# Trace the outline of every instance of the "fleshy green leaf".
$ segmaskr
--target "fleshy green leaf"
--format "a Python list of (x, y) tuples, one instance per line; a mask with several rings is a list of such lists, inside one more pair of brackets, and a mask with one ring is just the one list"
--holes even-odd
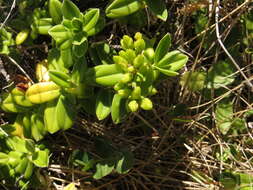
[(75, 56), (80, 58), (84, 56), (87, 51), (88, 47), (88, 41), (84, 41), (82, 44), (78, 45), (73, 45), (73, 53)]
[(112, 97), (112, 93), (109, 91), (104, 90), (100, 90), (97, 97), (96, 102), (96, 116), (97, 116), (99, 120), (103, 120), (104, 119), (109, 115), (111, 111)]
[(99, 18), (95, 26), (88, 30), (86, 32), (88, 36), (92, 36), (98, 33), (103, 30), (103, 29), (105, 26), (105, 18), (103, 17), (99, 17)]
[(180, 69), (187, 63), (188, 59), (188, 57), (180, 52), (176, 50), (168, 53), (157, 63), (155, 63), (155, 67), (156, 66), (162, 69), (168, 69), (172, 71), (176, 71)]
[(50, 0), (48, 6), (49, 4), (49, 13), (52, 18), (54, 23), (56, 24), (60, 24), (60, 23), (62, 20), (62, 3), (58, 0)]
[(32, 157), (32, 162), (38, 167), (47, 167), (49, 162), (49, 158), (48, 151), (44, 150), (39, 150), (35, 152)]
[(70, 88), (72, 86), (74, 85), (70, 82), (70, 78), (71, 79), (69, 75), (68, 75), (63, 72), (55, 70), (50, 70), (49, 73), (50, 79), (55, 83), (60, 86), (64, 88)]
[(122, 174), (126, 173), (131, 169), (133, 165), (134, 157), (132, 153), (128, 151), (122, 151), (121, 154), (120, 158), (117, 162), (115, 169), (118, 173)]
[(55, 40), (58, 47), (63, 50), (64, 49), (69, 49), (67, 48), (71, 47), (73, 39), (71, 31), (64, 26), (60, 24), (58, 25), (57, 25), (53, 27), (48, 31), (49, 35), (51, 35), (54, 40)]
[(52, 18), (42, 18), (38, 20), (36, 20), (35, 24), (38, 32), (39, 34), (48, 35), (50, 29), (53, 27)]
[(60, 95), (60, 87), (53, 82), (51, 81), (49, 82), (42, 82), (34, 84), (28, 88), (28, 89), (26, 92), (26, 96), (29, 101), (35, 104), (41, 104), (47, 102), (56, 98)]
[(55, 112), (56, 114), (56, 118), (58, 125), (61, 129), (65, 130), (71, 127), (72, 126), (75, 115), (75, 111), (72, 106), (74, 102), (70, 103), (67, 98), (68, 97), (62, 96), (60, 96), (57, 104)]
[(106, 9), (106, 16), (112, 18), (116, 18), (125, 16), (133, 13), (137, 11), (142, 7), (142, 3), (138, 0), (114, 0)]
[(65, 19), (69, 19), (70, 20), (74, 18), (74, 17), (79, 18), (81, 18), (81, 14), (79, 9), (72, 1), (68, 0), (64, 0), (63, 3), (62, 8), (62, 12)]
[(61, 58), (64, 64), (64, 67), (67, 68), (71, 67), (74, 63), (73, 60), (73, 54), (71, 49), (69, 48), (67, 49), (61, 50)]
[(96, 171), (94, 175), (93, 174), (93, 178), (98, 179), (100, 179), (105, 176), (109, 174), (113, 171), (114, 167), (114, 160), (104, 160), (96, 164)]
[(157, 63), (165, 56), (169, 49), (171, 45), (171, 38), (170, 34), (166, 34), (160, 41), (155, 51), (155, 53), (154, 62)]
[(94, 9), (91, 9), (85, 13), (83, 17), (84, 21), (84, 25), (83, 30), (87, 32), (88, 31), (94, 27), (97, 23), (99, 19), (100, 14), (100, 10), (98, 9), (92, 8)]
[(10, 157), (6, 154), (2, 152), (0, 152), (0, 166), (2, 164), (6, 164), (8, 162), (9, 158)]
[(120, 94), (115, 94), (113, 98), (111, 110), (111, 114), (113, 122), (116, 124), (120, 123), (125, 112), (125, 105), (124, 101), (125, 102), (122, 97), (122, 96), (118, 95)]
[(168, 76), (176, 76), (179, 74), (177, 72), (173, 71), (172, 71), (169, 69), (164, 68), (166, 69), (162, 68), (159, 67), (155, 66), (153, 67), (162, 73)]
[(56, 106), (58, 101), (56, 100), (55, 100), (48, 102), (46, 105), (46, 107), (44, 111), (44, 118), (45, 126), (48, 132), (52, 134), (58, 131), (59, 129), (60, 131), (60, 126), (59, 126), (56, 114)]

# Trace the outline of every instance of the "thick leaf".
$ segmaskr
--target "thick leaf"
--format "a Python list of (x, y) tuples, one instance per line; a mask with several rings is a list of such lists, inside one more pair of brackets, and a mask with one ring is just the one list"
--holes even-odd
[(99, 18), (95, 26), (88, 30), (86, 32), (88, 36), (92, 36), (98, 33), (103, 30), (103, 29), (105, 26), (105, 18), (103, 17), (99, 17)]
[(42, 118), (39, 114), (35, 113), (31, 116), (31, 127), (30, 125), (32, 137), (37, 141), (41, 140), (45, 135), (47, 132), (45, 126), (44, 127), (43, 116)]
[(84, 41), (82, 44), (78, 45), (74, 45), (73, 48), (73, 53), (76, 57), (80, 58), (84, 56), (86, 54), (88, 47), (88, 41)]
[(16, 87), (17, 88), (14, 88), (11, 92), (12, 97), (16, 104), (26, 107), (30, 107), (34, 105), (35, 104), (33, 104), (26, 98), (25, 93), (24, 91)]
[(56, 98), (60, 95), (60, 87), (53, 82), (39, 82), (41, 83), (37, 83), (29, 87), (27, 91), (26, 92), (26, 96), (29, 101), (35, 104), (39, 104), (47, 102)]
[(96, 79), (96, 83), (103, 86), (113, 86), (119, 82), (120, 82), (124, 75), (125, 74), (119, 73), (118, 74), (114, 74), (106, 76), (98, 77)]
[(75, 45), (80, 45), (84, 43), (85, 41), (87, 44), (87, 37), (85, 33), (86, 32), (79, 32), (77, 33), (76, 33), (73, 39), (73, 40), (72, 44)]
[(176, 71), (180, 69), (187, 63), (188, 59), (188, 57), (180, 52), (176, 50), (168, 53), (157, 63), (155, 63), (155, 67), (156, 66), (162, 69), (168, 69), (172, 71)]
[(42, 61), (38, 63), (37, 62), (36, 69), (36, 79), (40, 82), (46, 82), (50, 80), (50, 78), (48, 74), (48, 62), (46, 59)]
[[(82, 20), (78, 18), (73, 18), (71, 21), (71, 22), (67, 22), (67, 20), (64, 21), (66, 25), (67, 28), (71, 28), (74, 33), (78, 33), (78, 32), (82, 31), (83, 25), (83, 20)], [(71, 23), (71, 25), (69, 24)], [(68, 25), (70, 26), (67, 26)]]
[(84, 25), (83, 30), (87, 32), (88, 31), (94, 27), (97, 23), (99, 19), (100, 14), (100, 10), (98, 9), (92, 8), (94, 9), (91, 9), (85, 13), (85, 15), (83, 17), (84, 21)]
[(25, 179), (29, 179), (32, 175), (33, 174), (34, 164), (32, 162), (28, 162), (26, 169), (24, 173), (24, 177)]
[(9, 148), (11, 148), (13, 150), (18, 151), (24, 153), (29, 153), (34, 152), (35, 146), (34, 141), (30, 140), (32, 139), (26, 140), (16, 136), (12, 136), (14, 137), (9, 137), (6, 141), (7, 144)]
[(103, 120), (104, 119), (109, 115), (111, 111), (112, 97), (112, 93), (109, 91), (103, 90), (101, 89), (98, 94), (97, 98), (96, 99), (96, 115), (99, 120)]
[(68, 0), (64, 0), (63, 3), (62, 8), (62, 12), (65, 19), (69, 19), (70, 20), (74, 18), (74, 17), (79, 18), (81, 18), (81, 14), (79, 9), (72, 1)]
[(121, 122), (122, 118), (125, 113), (126, 109), (125, 111), (125, 102), (122, 97), (122, 96), (118, 95), (120, 94), (115, 94), (113, 98), (111, 110), (111, 116), (114, 123), (117, 124)]
[(73, 39), (71, 31), (63, 25), (62, 24), (58, 24), (60, 25), (57, 25), (51, 28), (48, 32), (56, 42), (57, 46), (61, 48), (59, 49), (66, 49), (70, 47), (71, 47)]
[(214, 88), (216, 89), (230, 84), (234, 82), (235, 76), (236, 75), (231, 75), (234, 73), (234, 69), (233, 65), (232, 65), (226, 61), (220, 61), (212, 66), (209, 70), (207, 76), (207, 87), (210, 88)]
[(61, 58), (64, 64), (64, 67), (67, 68), (71, 67), (74, 63), (73, 60), (73, 56), (72, 51), (69, 47), (68, 49), (61, 50)]
[(60, 125), (59, 127), (58, 122), (56, 114), (56, 106), (58, 101), (56, 100), (55, 100), (48, 102), (46, 105), (46, 107), (44, 113), (44, 120), (45, 126), (48, 132), (52, 134), (58, 131), (59, 129), (60, 131)]
[(87, 62), (85, 57), (83, 57), (78, 60), (80, 61), (78, 61), (74, 64), (71, 76), (71, 79), (76, 83), (81, 83), (85, 82), (86, 78), (85, 74), (87, 71)]
[(66, 73), (70, 72), (64, 67), (64, 63), (61, 56), (60, 50), (57, 49), (57, 48), (53, 48), (49, 51), (48, 56), (48, 69), (53, 70), (61, 71), (65, 73)]
[(134, 157), (132, 153), (126, 150), (124, 151), (122, 151), (121, 154), (120, 158), (117, 162), (115, 169), (118, 173), (122, 174), (126, 173), (133, 167)]
[(148, 6), (155, 15), (160, 19), (164, 21), (166, 21), (168, 16), (168, 12), (166, 8), (166, 4), (165, 4), (164, 0), (144, 0), (147, 4)]
[(166, 34), (160, 41), (156, 49), (155, 48), (155, 53), (154, 62), (157, 63), (165, 56), (169, 49), (171, 45), (171, 38), (170, 34)]
[(35, 22), (38, 33), (44, 35), (48, 35), (50, 29), (53, 27), (52, 18), (42, 18), (38, 20), (35, 21), (37, 22)]
[(71, 77), (63, 72), (55, 70), (50, 70), (49, 73), (50, 79), (55, 83), (60, 86), (64, 88), (69, 88), (73, 86), (73, 83), (70, 81)]
[(54, 23), (56, 24), (60, 24), (60, 23), (62, 20), (62, 3), (58, 0), (49, 0), (49, 13), (52, 18)]
[(73, 125), (73, 121), (75, 116), (75, 111), (73, 107), (73, 101), (72, 103), (68, 101), (68, 99), (64, 96), (60, 96), (57, 104), (55, 112), (56, 116), (56, 118), (58, 125), (61, 129), (65, 130), (69, 128)]
[(113, 171), (114, 167), (114, 160), (104, 160), (96, 164), (96, 171), (93, 176), (93, 178), (98, 179), (100, 179), (105, 176), (109, 174)]
[(47, 167), (49, 162), (49, 158), (48, 151), (46, 150), (39, 150), (35, 152), (32, 157), (32, 162), (38, 167)]
[(114, 0), (106, 9), (106, 16), (112, 18), (116, 18), (125, 16), (133, 13), (139, 10), (143, 5), (141, 4), (143, 3), (138, 0)]
[(19, 163), (15, 168), (15, 172), (20, 173), (18, 174), (23, 174), (25, 171), (28, 164), (28, 162), (30, 162), (27, 157), (23, 157), (22, 160), (21, 159)]
[(0, 152), (0, 165), (3, 164), (4, 164), (8, 163), (9, 157), (8, 155), (2, 152)]
[(153, 67), (162, 73), (168, 76), (177, 76), (178, 74), (178, 72), (173, 71), (168, 68), (161, 68), (157, 66), (155, 66)]
[(27, 38), (29, 34), (29, 30), (27, 29), (20, 31), (17, 35), (15, 39), (16, 45), (20, 45), (25, 42), (25, 41)]
[(13, 112), (15, 113), (20, 112), (24, 112), (28, 111), (28, 108), (22, 106), (17, 104), (14, 99), (12, 95), (9, 93), (3, 93), (0, 98), (1, 98), (0, 105), (0, 107), (3, 111), (8, 112)]

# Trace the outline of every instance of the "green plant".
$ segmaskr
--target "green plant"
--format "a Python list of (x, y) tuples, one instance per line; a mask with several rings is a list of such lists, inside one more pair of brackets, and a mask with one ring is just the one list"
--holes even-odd
[(110, 4), (109, 4), (106, 10), (106, 16), (112, 18), (118, 18), (126, 16), (132, 14), (146, 6), (148, 6), (148, 7), (152, 12), (154, 14), (160, 19), (166, 22), (168, 14), (165, 4), (166, 3), (162, 0), (153, 1), (151, 0), (126, 0), (128, 1), (120, 0), (115, 0)]
[(128, 150), (124, 148), (122, 149), (117, 149), (112, 146), (109, 141), (103, 138), (96, 138), (95, 145), (96, 151), (100, 157), (96, 159), (91, 157), (87, 152), (83, 152), (79, 150), (74, 150), (69, 160), (69, 164), (73, 165), (77, 167), (82, 167), (81, 171), (94, 171), (93, 179), (100, 179), (108, 175), (114, 171), (120, 174), (124, 174), (128, 172), (133, 166), (133, 164), (134, 158), (132, 153)]
[(0, 140), (1, 144), (0, 161), (0, 169), (1, 167), (0, 179), (7, 179), (16, 183), (23, 189), (27, 189), (32, 184), (38, 184), (38, 179), (36, 182), (31, 180), (31, 178), (34, 174), (35, 167), (47, 167), (49, 162), (49, 150), (45, 148), (44, 144), (35, 144), (34, 140), (29, 139), (25, 139), (15, 136), (6, 136), (6, 133), (2, 130)]
[[(90, 80), (99, 85), (112, 88), (112, 91), (107, 91), (107, 96), (105, 90), (101, 90), (98, 94), (96, 102), (96, 114), (99, 119), (103, 119), (111, 113), (112, 118), (115, 123), (121, 122), (121, 118), (128, 112), (135, 112), (140, 108), (146, 110), (150, 110), (153, 106), (152, 101), (147, 97), (156, 94), (155, 83), (161, 75), (172, 76), (178, 75), (177, 71), (185, 65), (188, 59), (187, 56), (177, 51), (168, 52), (170, 45), (170, 35), (168, 34), (162, 38), (155, 50), (149, 41), (143, 37), (141, 33), (136, 33), (134, 41), (131, 37), (125, 35), (121, 41), (121, 46), (122, 50), (112, 57), (114, 64), (107, 64), (95, 66), (95, 67), (88, 70), (88, 75), (90, 75)], [(112, 95), (113, 90), (114, 92), (113, 98)]]

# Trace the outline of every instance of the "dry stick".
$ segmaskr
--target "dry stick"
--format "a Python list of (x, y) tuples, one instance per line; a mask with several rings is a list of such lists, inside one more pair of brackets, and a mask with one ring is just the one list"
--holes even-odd
[[(251, 89), (252, 92), (253, 90), (253, 86), (247, 77), (243, 72), (239, 66), (231, 55), (226, 48), (221, 40), (219, 29), (219, 12), (220, 0), (217, 0), (217, 4), (215, 10), (215, 21), (216, 33), (217, 39), (220, 45), (229, 58), (233, 63), (238, 70), (246, 81), (246, 83)], [(247, 2), (246, 0), (245, 2)]]
[(1, 30), (9, 18), (13, 9), (14, 9), (16, 4), (16, 0), (13, 0), (13, 2), (10, 10), (7, 16), (2, 24), (1, 23), (0, 30)]
[(23, 72), (24, 75), (30, 80), (33, 85), (35, 83), (33, 81), (23, 68), (12, 58), (9, 56), (3, 55), (6, 56), (11, 62), (12, 63), (22, 72)]
[(10, 77), (6, 70), (5, 70), (2, 59), (0, 57), (0, 72), (4, 77), (7, 82), (11, 81), (10, 80)]
[[(223, 18), (219, 20), (219, 22), (223, 22), (224, 21), (234, 14), (239, 10), (245, 6), (250, 3), (250, 0), (247, 0), (239, 6), (228, 14), (229, 15), (224, 16)], [(215, 24), (212, 25), (203, 31), (197, 34), (196, 36), (189, 40), (184, 43), (183, 45), (186, 45), (190, 43), (194, 40), (197, 39), (197, 38), (205, 33), (215, 27)]]

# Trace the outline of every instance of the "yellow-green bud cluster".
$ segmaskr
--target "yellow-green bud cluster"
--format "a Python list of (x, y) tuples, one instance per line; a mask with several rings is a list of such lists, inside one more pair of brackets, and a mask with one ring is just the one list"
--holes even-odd
[(153, 95), (158, 91), (153, 87), (154, 77), (154, 71), (152, 67), (154, 60), (154, 49), (148, 46), (141, 33), (137, 32), (134, 37), (134, 39), (127, 35), (124, 35), (120, 42), (122, 49), (117, 55), (113, 57), (113, 60), (116, 65), (120, 66), (124, 73), (120, 81), (114, 85), (114, 89), (118, 94), (124, 98), (128, 99), (127, 104), (127, 109), (132, 112), (134, 112), (141, 108), (145, 110), (149, 110), (153, 108), (152, 101), (146, 96)]

